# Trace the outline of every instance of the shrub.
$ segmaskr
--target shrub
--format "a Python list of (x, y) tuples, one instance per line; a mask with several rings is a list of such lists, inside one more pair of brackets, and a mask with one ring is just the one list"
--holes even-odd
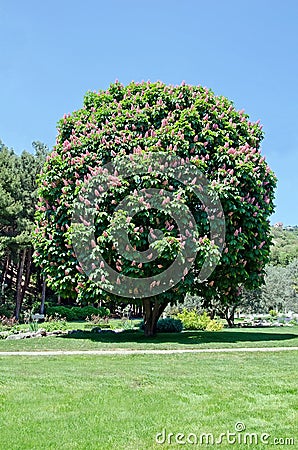
[(53, 316), (57, 314), (62, 318), (64, 318), (68, 321), (85, 320), (87, 317), (96, 316), (104, 317), (110, 314), (109, 309), (104, 307), (95, 308), (95, 307), (89, 305), (84, 307), (75, 306), (71, 307), (63, 306), (53, 306), (47, 307), (46, 312), (48, 316)]
[(189, 330), (195, 330), (200, 329), (199, 315), (198, 314), (195, 310), (188, 311), (184, 308), (182, 312), (177, 314), (177, 318), (181, 320), (183, 324), (184, 329)]
[[(157, 323), (157, 332), (164, 332), (162, 333), (171, 332), (181, 332), (183, 328), (183, 325), (180, 319), (168, 318), (164, 318), (166, 319), (159, 319)], [(144, 330), (144, 321), (142, 321), (139, 326), (141, 330)]]
[(88, 317), (97, 316), (95, 315), (102, 317), (107, 316), (111, 313), (110, 312), (108, 308), (102, 307), (97, 308), (90, 305), (89, 306), (79, 307), (73, 307), (71, 308), (74, 312), (78, 320), (84, 320)]
[(63, 306), (51, 306), (47, 308), (46, 311), (47, 316), (52, 316), (59, 315), (61, 319), (62, 318), (63, 318), (68, 321), (73, 321), (77, 320), (77, 316), (76, 315), (72, 308)]
[(42, 323), (42, 327), (45, 331), (49, 332), (57, 330), (65, 330), (67, 329), (67, 325), (66, 321), (62, 320), (56, 320), (52, 321)]
[(10, 310), (12, 309), (8, 307), (10, 306), (5, 305), (1, 305), (0, 308), (0, 317), (3, 316), (7, 317), (11, 317), (13, 314), (13, 310)]
[(212, 319), (208, 316), (206, 312), (200, 315), (194, 310), (189, 311), (183, 308), (183, 312), (177, 314), (177, 316), (182, 322), (184, 329), (189, 330), (193, 330), (220, 331), (223, 327), (222, 323), (216, 321)]
[(15, 318), (15, 317), (10, 318), (5, 316), (0, 316), (0, 320), (2, 327), (7, 327), (4, 329), (7, 329), (12, 328), (18, 324), (18, 322)]
[(209, 323), (207, 324), (206, 331), (221, 331), (223, 329), (223, 325), (222, 323), (217, 321), (213, 319), (210, 319)]

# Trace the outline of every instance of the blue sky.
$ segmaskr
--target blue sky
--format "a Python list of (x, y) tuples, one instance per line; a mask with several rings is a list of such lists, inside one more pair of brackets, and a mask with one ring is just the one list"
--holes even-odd
[(188, 83), (208, 86), (217, 94), (226, 96), (233, 101), (238, 109), (244, 108), (253, 120), (260, 119), (264, 127), (263, 153), (279, 180), (276, 198), (277, 208), (271, 222), (282, 221), (285, 225), (298, 224), (297, 192), (298, 184), (297, 170), (298, 162), (298, 2), (294, 0), (253, 0), (246, 2), (235, 0), (214, 0), (210, 2), (199, 0), (162, 0), (144, 1), (140, 0), (80, 1), (0, 1), (0, 140), (19, 153), (24, 149), (31, 150), (31, 142), (38, 139), (52, 147), (55, 142), (57, 122), (63, 115), (81, 107), (84, 94), (88, 90), (106, 89), (116, 78), (125, 84), (133, 80), (161, 80), (166, 83), (180, 84), (183, 79)]

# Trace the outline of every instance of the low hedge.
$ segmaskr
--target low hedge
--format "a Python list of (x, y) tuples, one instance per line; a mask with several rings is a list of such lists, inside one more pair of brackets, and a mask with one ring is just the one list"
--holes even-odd
[[(178, 319), (168, 318), (164, 318), (166, 319), (159, 319), (157, 323), (157, 332), (163, 333), (170, 332), (176, 333), (182, 331), (183, 327), (182, 321)], [(139, 326), (140, 330), (144, 330), (144, 321), (142, 321)]]
[(99, 307), (97, 308), (89, 305), (84, 307), (75, 306), (69, 307), (60, 305), (62, 306), (48, 306), (46, 309), (46, 316), (53, 316), (58, 315), (63, 318), (64, 318), (68, 321), (85, 320), (88, 316), (91, 320), (91, 316), (94, 315), (102, 317), (108, 316), (110, 313), (110, 309), (103, 307)]

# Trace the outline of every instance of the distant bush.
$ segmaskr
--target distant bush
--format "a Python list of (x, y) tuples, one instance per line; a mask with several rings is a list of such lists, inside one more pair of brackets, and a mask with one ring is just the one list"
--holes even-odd
[(46, 310), (47, 316), (53, 316), (58, 315), (68, 321), (84, 320), (88, 317), (90, 317), (94, 315), (102, 317), (110, 315), (110, 309), (103, 307), (96, 308), (92, 306), (87, 306), (83, 307), (75, 306), (71, 307), (63, 306), (49, 306)]
[(205, 331), (221, 331), (223, 329), (223, 325), (222, 323), (217, 321), (211, 318), (207, 325)]
[(75, 311), (78, 320), (84, 320), (88, 317), (91, 318), (91, 317), (96, 315), (102, 317), (108, 316), (110, 314), (110, 310), (109, 309), (104, 307), (100, 307), (96, 308), (92, 306), (86, 306), (84, 307), (72, 307), (72, 310)]
[(47, 316), (51, 316), (55, 317), (57, 315), (61, 318), (65, 319), (67, 321), (73, 321), (78, 320), (75, 311), (72, 310), (72, 308), (63, 306), (50, 306), (46, 308), (46, 312)]
[(42, 327), (45, 331), (49, 332), (57, 330), (62, 330), (60, 331), (67, 330), (67, 325), (66, 321), (62, 320), (54, 320), (56, 321), (45, 322), (41, 325), (41, 329)]
[[(182, 324), (181, 320), (172, 318), (167, 318), (163, 319), (159, 319), (157, 323), (157, 332), (165, 333), (170, 332), (181, 332), (183, 328), (183, 324)], [(144, 330), (144, 321), (142, 321), (139, 326), (141, 330)]]
[(190, 311), (184, 309), (182, 312), (177, 314), (177, 318), (181, 320), (184, 329), (189, 330), (217, 331), (222, 330), (223, 324), (209, 317), (206, 312), (200, 315), (194, 310)]
[(13, 312), (11, 308), (8, 307), (10, 306), (5, 305), (1, 305), (0, 308), (0, 317), (4, 316), (7, 317), (11, 317), (13, 314)]

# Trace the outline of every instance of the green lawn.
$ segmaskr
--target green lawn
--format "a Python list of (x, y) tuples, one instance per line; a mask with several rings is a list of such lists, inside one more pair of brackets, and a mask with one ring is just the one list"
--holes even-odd
[[(260, 449), (277, 448), (273, 444), (273, 438), (295, 438), (296, 445), (281, 446), (284, 448), (297, 448), (298, 439), (297, 432), (297, 351), (292, 352), (260, 353), (203, 354), (106, 356), (6, 357), (0, 358), (0, 450), (7, 450), (75, 449), (98, 450), (129, 450), (197, 448), (201, 445), (179, 445), (172, 440), (172, 444), (155, 444), (155, 435), (165, 429), (167, 433), (184, 433), (187, 437), (191, 432), (199, 437), (204, 433), (213, 433), (215, 438), (228, 431), (233, 432), (237, 421), (245, 424), (247, 433), (256, 433), (259, 441), (262, 433), (269, 433), (268, 445), (259, 443), (251, 446), (239, 444), (233, 445), (225, 443), (201, 448), (240, 449)], [(244, 435), (237, 432), (237, 438)], [(232, 336), (227, 331), (225, 336)]]
[(48, 337), (33, 339), (28, 339), (15, 341), (5, 340), (0, 340), (0, 351), (39, 350), (83, 350), (106, 349), (166, 349), (199, 348), (222, 348), (245, 347), (273, 347), (298, 346), (298, 326), (290, 327), (238, 329), (225, 329), (220, 332), (203, 332), (195, 331), (191, 332), (160, 334), (155, 338), (145, 338), (142, 332), (128, 332), (115, 334), (107, 333), (103, 333), (97, 334), (86, 331), (76, 335), (70, 335), (67, 337)]

